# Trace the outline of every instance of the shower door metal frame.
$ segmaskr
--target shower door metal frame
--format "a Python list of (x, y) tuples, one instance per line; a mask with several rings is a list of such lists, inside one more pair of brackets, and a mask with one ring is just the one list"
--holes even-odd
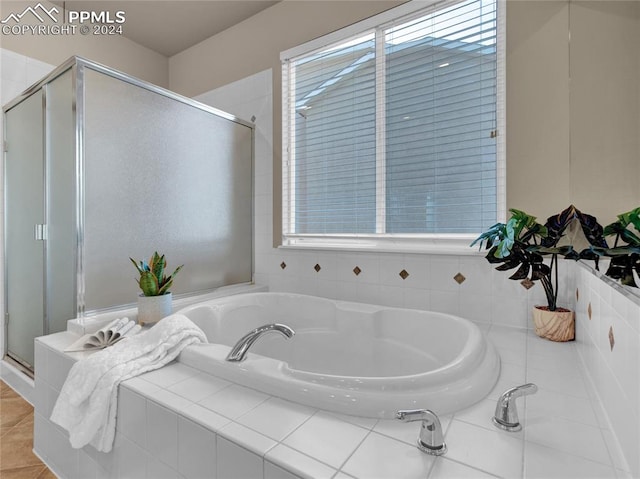
[[(40, 87), (36, 88), (33, 87), (22, 94), (19, 102), (12, 102), (3, 109), (3, 179), (4, 183), (3, 190), (3, 221), (4, 289), (4, 354), (21, 370), (30, 375), (33, 370), (33, 365), (26, 363), (24, 359), (9, 350), (9, 324), (10, 320), (9, 307), (9, 287), (7, 279), (9, 275), (8, 262), (7, 234), (9, 217), (6, 207), (8, 199), (6, 183), (8, 178), (7, 171), (8, 152), (7, 135), (7, 114), (9, 110), (35, 95), (41, 95), (42, 113), (42, 139), (43, 155), (41, 159), (42, 165), (42, 177), (43, 201), (42, 208), (44, 225), (46, 225), (47, 207), (47, 191), (46, 137), (46, 96), (44, 88)], [(41, 279), (43, 291), (42, 299), (43, 305), (42, 329), (44, 334), (48, 334), (47, 312), (46, 307), (47, 301), (46, 268), (43, 268)], [(34, 225), (36, 241), (39, 230), (46, 238), (46, 229), (38, 228), (39, 224)], [(43, 241), (43, 264), (46, 265), (46, 241)]]
[[(232, 114), (181, 95), (93, 61), (76, 56), (68, 60), (71, 65), (75, 65), (77, 71), (74, 77), (76, 81), (76, 148), (77, 228), (77, 257), (76, 262), (77, 274), (76, 297), (77, 302), (76, 307), (78, 319), (86, 315), (85, 288), (85, 262), (84, 245), (85, 165), (84, 135), (85, 109), (84, 92), (85, 94), (84, 73), (87, 68), (135, 86), (163, 96), (249, 128), (251, 133), (251, 190), (253, 198), (255, 193), (254, 177), (255, 161), (255, 127), (253, 122), (242, 119)], [(255, 207), (253, 199), (251, 204), (251, 273), (255, 264), (253, 242)], [(90, 314), (122, 309), (122, 304), (111, 308), (90, 309)], [(174, 299), (201, 294), (208, 291), (195, 291), (178, 294), (174, 294)]]
[[(76, 255), (75, 307), (77, 318), (85, 317), (85, 282), (84, 227), (85, 184), (84, 131), (85, 108), (84, 93), (84, 73), (87, 68), (212, 114), (249, 128), (251, 132), (251, 172), (255, 169), (255, 127), (253, 122), (247, 121), (215, 108), (95, 62), (74, 55), (42, 79), (31, 86), (3, 107), (3, 115), (5, 120), (3, 124), (4, 136), (6, 142), (6, 113), (39, 90), (43, 94), (44, 150), (43, 160), (45, 171), (45, 203), (44, 208), (46, 225), (49, 215), (48, 208), (47, 187), (49, 154), (46, 141), (47, 137), (46, 106), (46, 85), (71, 69), (71, 77), (73, 93), (73, 110), (75, 129), (75, 187)], [(47, 294), (47, 246), (45, 240), (44, 249), (44, 269), (43, 273), (44, 291), (44, 305), (43, 326), (44, 334), (49, 334), (49, 322)], [(8, 286), (6, 280), (4, 286), (5, 308), (5, 324), (4, 349), (5, 355), (9, 356), (8, 345)], [(255, 207), (253, 199), (251, 204), (251, 243), (253, 246), (253, 238)], [(4, 273), (7, 278), (7, 245), (4, 241)], [(186, 297), (203, 292), (194, 292), (180, 294), (176, 297)], [(251, 190), (253, 198), (255, 189), (253, 172), (251, 178)], [(254, 249), (252, 245), (251, 252), (251, 272), (254, 264)], [(6, 168), (6, 152), (3, 146), (3, 168)], [(3, 229), (6, 237), (7, 225), (5, 213)], [(6, 207), (6, 187), (3, 200)], [(122, 306), (100, 310), (120, 309)]]
[[(3, 243), (4, 265), (3, 269), (5, 281), (4, 286), (4, 355), (12, 360), (20, 369), (29, 374), (33, 373), (33, 365), (27, 364), (23, 359), (13, 355), (9, 349), (9, 327), (10, 317), (9, 313), (8, 270), (7, 227), (8, 228), (6, 207), (7, 203), (7, 192), (6, 183), (8, 179), (6, 172), (7, 168), (7, 113), (12, 109), (34, 95), (38, 94), (42, 95), (42, 106), (43, 182), (42, 186), (43, 192), (43, 214), (44, 218), (43, 239), (43, 261), (44, 267), (42, 272), (43, 294), (43, 315), (42, 320), (43, 332), (44, 336), (50, 333), (49, 320), (50, 316), (48, 294), (48, 246), (46, 234), (49, 217), (49, 186), (48, 182), (50, 163), (50, 153), (47, 141), (49, 134), (47, 126), (47, 85), (71, 69), (76, 70), (76, 63), (73, 58), (56, 68), (45, 77), (31, 86), (3, 107), (3, 179), (4, 183), (3, 194), (4, 215), (3, 228), (4, 239)], [(71, 105), (75, 115), (75, 105)], [(73, 119), (77, 127), (77, 117)], [(74, 77), (74, 72), (72, 72), (72, 82)], [(74, 91), (75, 98), (78, 91)], [(75, 81), (72, 87), (75, 88)]]

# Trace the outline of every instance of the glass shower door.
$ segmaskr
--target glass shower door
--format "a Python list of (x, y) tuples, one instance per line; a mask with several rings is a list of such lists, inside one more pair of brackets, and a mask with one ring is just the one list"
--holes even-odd
[(44, 262), (46, 234), (44, 200), (45, 190), (44, 181), (45, 177), (43, 147), (43, 93), (39, 91), (6, 112), (5, 121), (7, 148), (5, 156), (5, 204), (6, 280), (7, 340), (7, 351), (10, 356), (32, 368), (34, 363), (34, 348), (33, 339), (44, 334)]

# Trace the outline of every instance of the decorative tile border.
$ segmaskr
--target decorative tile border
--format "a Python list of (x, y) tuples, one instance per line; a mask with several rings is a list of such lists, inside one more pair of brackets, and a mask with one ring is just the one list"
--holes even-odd
[(613, 351), (614, 346), (615, 344), (615, 340), (612, 326), (610, 326), (608, 334), (609, 342), (611, 351)]
[(531, 289), (535, 284), (535, 283), (528, 278), (527, 278), (520, 282), (520, 284), (527, 290)]

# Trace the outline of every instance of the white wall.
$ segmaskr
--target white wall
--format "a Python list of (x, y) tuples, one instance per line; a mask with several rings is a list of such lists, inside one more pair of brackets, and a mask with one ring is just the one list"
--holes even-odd
[[(34, 83), (49, 73), (55, 66), (40, 61), (3, 48), (0, 51), (0, 104), (4, 105), (17, 96)], [(5, 339), (4, 335), (5, 331), (4, 316), (5, 307), (4, 290), (4, 266), (0, 270), (0, 351), (0, 358), (4, 356)], [(0, 168), (0, 198), (4, 198), (4, 168)], [(0, 264), (4, 265), (4, 238), (0, 242)], [(0, 208), (0, 225), (4, 225), (4, 208)], [(0, 119), (0, 129), (4, 140), (3, 115)]]

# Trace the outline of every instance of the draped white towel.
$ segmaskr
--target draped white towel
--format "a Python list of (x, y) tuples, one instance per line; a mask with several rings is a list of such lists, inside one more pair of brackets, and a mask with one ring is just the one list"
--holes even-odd
[(51, 415), (51, 420), (69, 432), (71, 446), (79, 449), (89, 443), (102, 453), (111, 451), (115, 435), (118, 386), (120, 382), (146, 372), (160, 368), (175, 359), (186, 346), (197, 343), (207, 342), (205, 333), (186, 317), (180, 314), (174, 314), (163, 319), (147, 331), (120, 341), (112, 346), (97, 352), (73, 365), (66, 379)]

